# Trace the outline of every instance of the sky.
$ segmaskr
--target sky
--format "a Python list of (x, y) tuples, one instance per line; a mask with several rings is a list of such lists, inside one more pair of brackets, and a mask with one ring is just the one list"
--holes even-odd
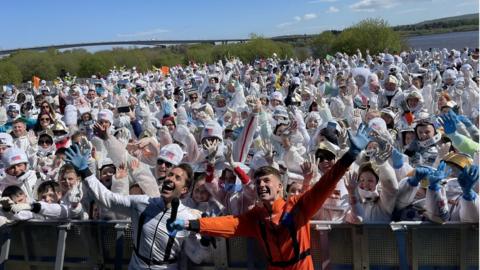
[(14, 1), (2, 1), (0, 21), (0, 50), (75, 43), (109, 41), (148, 40), (152, 39), (163, 40), (214, 39), (247, 38), (253, 33), (267, 37), (292, 34), (311, 34), (320, 33), (325, 30), (339, 30), (352, 25), (366, 18), (384, 18), (392, 25), (412, 24), (426, 20), (479, 12), (479, 0), (295, 0), (244, 0), (240, 1), (212, 0), (155, 1), (151, 0), (96, 0), (68, 1), (52, 0), (38, 1), (16, 0)]

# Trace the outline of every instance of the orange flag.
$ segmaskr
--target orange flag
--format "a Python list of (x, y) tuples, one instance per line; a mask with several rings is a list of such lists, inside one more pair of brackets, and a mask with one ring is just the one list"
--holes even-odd
[(35, 76), (33, 76), (32, 80), (34, 89), (38, 89), (40, 84), (40, 78)]
[(170, 74), (169, 73), (169, 67), (167, 66), (162, 66), (161, 70), (163, 74), (164, 75)]

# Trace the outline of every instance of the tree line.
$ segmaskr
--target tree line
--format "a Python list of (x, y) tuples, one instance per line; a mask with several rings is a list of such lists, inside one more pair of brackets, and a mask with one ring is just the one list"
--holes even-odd
[(385, 50), (398, 51), (405, 48), (405, 44), (399, 34), (393, 31), (386, 21), (379, 19), (366, 19), (340, 32), (336, 31), (326, 31), (301, 44), (297, 43), (292, 44), (274, 41), (258, 36), (253, 36), (249, 42), (241, 43), (216, 45), (208, 44), (182, 45), (165, 47), (141, 48), (119, 48), (91, 53), (84, 49), (77, 49), (62, 51), (51, 49), (44, 51), (19, 51), (0, 60), (0, 85), (12, 83), (16, 84), (31, 80), (34, 75), (46, 80), (52, 80), (68, 72), (72, 75), (84, 78), (89, 77), (93, 74), (106, 75), (113, 66), (119, 67), (124, 66), (129, 68), (135, 66), (137, 70), (144, 71), (153, 67), (181, 65), (193, 62), (201, 64), (206, 63), (211, 63), (231, 57), (238, 57), (245, 63), (250, 63), (255, 60), (270, 57), (275, 53), (281, 58), (296, 58), (303, 60), (309, 57), (324, 57), (329, 54), (333, 55), (337, 51), (353, 54), (358, 49), (364, 50), (369, 49), (371, 53), (377, 53)]

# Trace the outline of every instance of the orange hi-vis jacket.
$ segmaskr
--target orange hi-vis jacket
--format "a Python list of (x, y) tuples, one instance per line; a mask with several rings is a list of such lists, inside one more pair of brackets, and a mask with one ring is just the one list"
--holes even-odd
[(194, 230), (206, 235), (221, 237), (232, 237), (239, 236), (252, 237), (258, 240), (266, 254), (269, 262), (269, 269), (273, 270), (280, 269), (294, 269), (303, 270), (314, 269), (312, 259), (310, 255), (310, 228), (309, 221), (322, 205), (335, 188), (337, 183), (348, 169), (355, 159), (354, 155), (346, 153), (312, 188), (301, 195), (291, 197), (286, 201), (280, 198), (275, 201), (271, 213), (264, 206), (257, 206), (241, 215), (237, 216), (228, 216), (205, 218), (190, 221), (189, 229)]

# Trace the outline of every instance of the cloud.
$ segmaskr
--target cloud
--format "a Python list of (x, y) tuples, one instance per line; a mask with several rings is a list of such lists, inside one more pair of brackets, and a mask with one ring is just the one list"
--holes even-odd
[(132, 33), (121, 34), (117, 34), (117, 37), (136, 37), (149, 36), (157, 34), (165, 33), (170, 32), (169, 30), (157, 28), (158, 29), (155, 29), (144, 31)]
[(326, 13), (335, 13), (339, 12), (339, 9), (333, 6), (330, 6), (328, 10), (327, 9)]
[(314, 0), (307, 2), (310, 4), (324, 3), (327, 2), (333, 3), (331, 2), (336, 2), (339, 0)]
[(388, 9), (402, 4), (409, 3), (425, 2), (427, 1), (431, 2), (433, 0), (361, 0), (349, 6), (353, 11), (360, 12), (373, 12), (377, 10), (378, 9)]
[(314, 13), (307, 13), (309, 14), (305, 14), (303, 17), (304, 20), (309, 20), (317, 18), (317, 15)]
[(281, 23), (277, 25), (277, 28), (285, 28), (294, 24), (294, 22), (283, 22), (285, 23)]
[(299, 23), (303, 21), (311, 20), (317, 18), (317, 14), (313, 13), (308, 13), (301, 16), (295, 16), (293, 17), (293, 21), (285, 22), (277, 24), (276, 27), (282, 29)]

